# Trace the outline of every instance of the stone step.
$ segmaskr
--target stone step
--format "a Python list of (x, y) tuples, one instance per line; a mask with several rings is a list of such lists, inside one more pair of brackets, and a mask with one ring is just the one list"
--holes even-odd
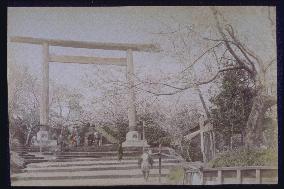
[[(95, 158), (96, 159), (100, 159), (100, 158), (108, 160), (109, 159), (117, 159), (117, 154), (113, 153), (114, 154), (104, 155), (97, 154), (87, 155), (53, 155), (49, 157), (52, 157), (58, 161), (77, 161), (77, 159), (83, 159), (88, 160), (86, 159), (91, 159)], [(141, 154), (124, 154), (123, 159), (137, 159), (139, 158)], [(164, 158), (175, 159), (174, 157), (170, 157), (163, 155), (160, 157)], [(159, 157), (156, 155), (151, 156), (155, 159), (156, 159)]]
[[(102, 146), (92, 146), (84, 147), (86, 146), (72, 147), (66, 150), (69, 150), (64, 152), (70, 152), (72, 153), (77, 152), (81, 153), (82, 152), (108, 152), (112, 151), (113, 152), (117, 152), (117, 146), (115, 145), (106, 145)], [(37, 146), (33, 146), (31, 147), (17, 147), (11, 148), (11, 150), (16, 151), (39, 151), (40, 149), (41, 148)], [(126, 147), (125, 146), (124, 151), (138, 151), (142, 152), (142, 147)], [(167, 147), (163, 147), (161, 151), (163, 153), (169, 153), (169, 151)], [(157, 148), (153, 148), (152, 151), (153, 153), (157, 153), (158, 151), (158, 149)], [(48, 147), (43, 147), (43, 149), (48, 149)]]
[[(108, 157), (112, 156), (116, 156), (119, 154), (115, 153), (93, 153), (91, 154), (56, 154), (56, 157), (61, 158), (69, 158), (84, 157), (99, 157), (110, 156)], [(124, 153), (123, 156), (139, 156), (142, 154), (140, 153), (135, 153), (131, 152), (129, 153)]]
[(13, 150), (28, 150), (35, 149), (39, 149), (39, 147), (16, 147), (14, 148), (10, 148)]
[(96, 155), (76, 155), (78, 156), (70, 155), (57, 155), (59, 156), (54, 156), (55, 159), (60, 159), (58, 160), (63, 159), (63, 160), (65, 159), (67, 160), (79, 158), (100, 158), (104, 156)]
[(26, 164), (37, 163), (48, 162), (48, 160), (42, 159), (25, 159)]
[(21, 152), (16, 152), (19, 154), (29, 154), (29, 152), (23, 151)]
[[(84, 160), (82, 161), (95, 160), (117, 160), (117, 157), (115, 156), (110, 156), (108, 157), (97, 157), (99, 158), (91, 157), (83, 157), (71, 158), (73, 157), (68, 158), (60, 157), (56, 159), (56, 157), (54, 157), (54, 161), (62, 161), (60, 162), (69, 161), (77, 161)], [(123, 157), (123, 159), (128, 160), (138, 160), (140, 156), (130, 156), (126, 157)], [(164, 157), (164, 158), (171, 159), (176, 159), (174, 158), (168, 157)], [(156, 159), (158, 158), (153, 158)]]
[(112, 145), (95, 146), (82, 146), (69, 148), (69, 151), (65, 151), (68, 152), (81, 152), (96, 151), (117, 151), (118, 149), (117, 145), (110, 144)]
[[(125, 170), (130, 171), (138, 169), (140, 170), (140, 169), (137, 164), (132, 166), (122, 167), (104, 167), (84, 168), (80, 168), (72, 169), (74, 168), (66, 169), (47, 169), (29, 170), (23, 170), (22, 173), (47, 173), (47, 172), (51, 173), (68, 172), (68, 173), (72, 172), (76, 172), (81, 171), (79, 172), (88, 171), (120, 171)], [(169, 169), (177, 165), (163, 165), (161, 168), (165, 170)], [(150, 170), (158, 170), (159, 168), (159, 166), (157, 165), (156, 166), (152, 166), (154, 167)]]
[[(108, 161), (112, 161), (117, 162), (117, 157), (113, 156), (115, 157), (111, 157), (95, 158), (94, 157), (88, 158), (89, 157), (81, 158), (60, 158), (56, 159), (56, 157), (50, 157), (47, 159), (43, 159), (43, 157), (28, 158), (24, 161), (29, 165), (35, 163), (39, 163), (43, 162), (50, 163), (57, 163), (64, 164), (62, 163), (72, 164), (76, 163), (83, 164), (85, 164), (81, 162), (86, 162), (87, 164), (91, 162), (93, 163), (91, 164), (97, 164), (97, 162), (104, 163)], [(136, 162), (138, 161), (139, 157), (123, 157), (123, 160), (121, 161), (128, 161), (130, 160)], [(162, 158), (162, 162), (166, 161), (179, 162), (179, 160), (173, 158), (169, 158)], [(155, 158), (154, 161), (158, 161), (159, 160)]]
[[(72, 155), (76, 156), (81, 155), (94, 155), (92, 154), (99, 155), (110, 155), (115, 154), (116, 156), (118, 152), (116, 151), (88, 151), (86, 152), (58, 152), (54, 154), (59, 155)], [(123, 154), (143, 154), (139, 151), (124, 151)], [(55, 153), (48, 152), (44, 152), (41, 154), (46, 155), (50, 155)]]
[[(119, 162), (116, 160), (94, 160), (86, 161), (62, 162), (54, 162), (48, 161), (50, 162), (34, 163), (28, 164), (27, 167), (34, 168), (54, 167), (62, 167), (81, 166), (89, 166), (98, 165), (102, 166), (106, 165), (122, 165), (133, 164), (137, 164), (138, 162), (137, 158), (136, 160), (123, 160)], [(162, 159), (162, 164), (171, 163), (179, 163), (179, 161), (174, 159)], [(154, 164), (158, 164), (158, 160), (154, 160)]]
[(20, 156), (26, 160), (35, 160), (35, 159), (37, 160), (42, 159), (40, 160), (46, 159), (44, 157), (40, 157), (30, 156)]
[(22, 154), (20, 153), (18, 154), (19, 156), (24, 158), (25, 157), (35, 157), (35, 155), (33, 154)]
[[(140, 169), (134, 169), (130, 170), (113, 170), (91, 171), (87, 171), (65, 172), (36, 172), (20, 173), (14, 174), (11, 176), (11, 180), (49, 180), (80, 179), (97, 179), (102, 178), (106, 179), (119, 178), (136, 178), (143, 177), (142, 173)], [(158, 176), (159, 174), (159, 170), (157, 169), (153, 169), (149, 172), (151, 176)], [(169, 173), (169, 169), (162, 169), (161, 172), (163, 176), (165, 176)]]
[[(69, 162), (78, 161), (82, 161), (97, 160), (117, 160), (117, 157), (113, 156), (114, 157), (96, 157), (98, 158), (92, 157), (85, 157), (69, 158), (57, 158), (55, 157), (56, 158), (52, 161), (62, 162), (66, 162), (71, 161)], [(123, 159), (128, 160), (135, 160), (139, 158), (137, 157), (123, 157)]]
[[(34, 168), (28, 167), (23, 170), (23, 171), (28, 172), (67, 172), (86, 171), (91, 171), (110, 170), (130, 170), (139, 168), (138, 165), (138, 163), (133, 163), (129, 164), (125, 164), (99, 165), (90, 165), (86, 167), (87, 166), (81, 166), (63, 167), (44, 167)], [(177, 163), (162, 163), (162, 165), (161, 167), (165, 169), (168, 169), (177, 165)], [(159, 168), (158, 164), (154, 164), (153, 167), (153, 169), (157, 169)]]
[(158, 176), (155, 176), (151, 175), (148, 180), (149, 181), (144, 181), (144, 179), (140, 177), (138, 178), (121, 178), (101, 179), (75, 179), (69, 180), (71, 179), (65, 180), (22, 180), (14, 181), (10, 184), (13, 186), (100, 186), (121, 185), (158, 185), (165, 184), (169, 185), (168, 184), (166, 176), (161, 178), (161, 183), (159, 183), (159, 181)]

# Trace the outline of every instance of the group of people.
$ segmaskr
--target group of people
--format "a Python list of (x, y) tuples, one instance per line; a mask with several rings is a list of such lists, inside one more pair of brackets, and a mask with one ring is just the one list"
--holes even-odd
[(61, 132), (57, 139), (57, 142), (59, 146), (61, 152), (64, 148), (69, 147), (75, 147), (80, 146), (81, 138), (77, 129), (73, 128), (70, 134), (69, 134), (65, 132)]
[(74, 128), (71, 132), (72, 133), (63, 132), (60, 134), (57, 140), (58, 142), (58, 147), (59, 145), (61, 152), (64, 148), (69, 147), (77, 147), (82, 145), (87, 146), (93, 146), (93, 145), (97, 146), (101, 146), (102, 144), (101, 135), (97, 132), (89, 133), (82, 138), (78, 130)]
[(92, 134), (87, 135), (85, 138), (85, 145), (91, 146), (93, 145), (97, 146), (101, 146), (102, 140), (101, 141), (101, 136), (97, 131)]

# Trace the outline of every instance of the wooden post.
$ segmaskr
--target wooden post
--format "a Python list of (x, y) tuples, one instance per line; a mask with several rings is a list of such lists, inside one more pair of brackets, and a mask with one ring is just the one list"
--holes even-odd
[(47, 43), (43, 43), (42, 48), (42, 85), (41, 94), (40, 113), (40, 125), (48, 125), (49, 104), (49, 61), (48, 63), (49, 55), (49, 46)]
[(161, 183), (161, 143), (159, 146), (159, 183)]
[(129, 127), (129, 131), (135, 131), (137, 130), (136, 115), (135, 101), (134, 82), (134, 72), (133, 57), (133, 53), (131, 49), (128, 49), (127, 52), (127, 71), (128, 89), (128, 93), (129, 97), (128, 102), (128, 111)]
[(212, 132), (212, 137), (213, 141), (212, 139), (213, 147), (213, 159), (215, 157), (216, 151), (215, 139), (215, 135), (214, 130), (210, 131)]
[[(144, 119), (142, 123), (143, 125), (142, 124), (143, 128), (142, 127), (143, 131), (142, 130), (143, 134), (142, 132), (143, 141), (145, 140), (145, 122)], [(143, 153), (145, 151), (145, 147), (144, 142), (143, 143)]]
[(206, 163), (207, 161), (207, 160), (204, 147), (204, 133), (201, 129), (200, 135), (201, 139), (201, 150), (203, 157), (203, 162)]
[(205, 183), (205, 181), (203, 171), (199, 171), (201, 180), (201, 185), (204, 185)]
[(241, 170), (239, 169), (237, 169), (237, 183), (235, 184), (242, 184), (242, 179)]
[(222, 184), (223, 179), (222, 178), (222, 170), (218, 170), (217, 183), (218, 184)]
[(201, 150), (203, 157), (203, 162), (205, 163), (207, 162), (206, 153), (205, 155), (204, 140), (204, 119), (202, 119), (202, 116), (199, 121), (200, 131), (201, 145)]
[(260, 169), (256, 169), (256, 184), (261, 184), (261, 178)]
[(40, 153), (42, 153), (42, 140), (40, 140)]

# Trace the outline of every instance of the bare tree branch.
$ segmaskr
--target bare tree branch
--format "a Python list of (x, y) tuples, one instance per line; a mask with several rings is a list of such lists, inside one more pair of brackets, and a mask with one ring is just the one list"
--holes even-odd
[(265, 73), (271, 65), (277, 60), (275, 58), (271, 60), (264, 69)]
[(235, 52), (232, 48), (227, 37), (223, 31), (220, 24), (218, 16), (218, 10), (217, 12), (216, 8), (211, 8), (216, 21), (216, 26), (219, 32), (224, 40), (224, 42), (228, 50), (232, 56), (236, 59), (237, 63), (241, 66), (247, 71), (251, 74), (254, 75), (253, 71), (246, 65), (244, 63), (241, 59)]
[(221, 69), (217, 72), (216, 73), (213, 77), (208, 80), (204, 81), (200, 81), (195, 83), (188, 83), (186, 87), (178, 87), (168, 84), (156, 82), (147, 82), (145, 83), (151, 84), (162, 85), (176, 89), (178, 90), (172, 92), (166, 93), (161, 93), (153, 92), (153, 91), (140, 88), (138, 88), (138, 89), (149, 93), (158, 96), (169, 95), (173, 95), (184, 91), (185, 90), (198, 86), (202, 85), (207, 84), (213, 81), (217, 78), (220, 73), (227, 71), (233, 70), (244, 69), (244, 67), (240, 66), (236, 66), (232, 67), (228, 67), (223, 69)]
[(221, 42), (220, 42), (216, 44), (205, 51), (196, 59), (190, 64), (191, 65), (187, 67), (182, 71), (179, 73), (183, 73), (190, 68), (200, 59), (206, 54), (212, 50), (213, 49), (221, 45), (223, 43)]

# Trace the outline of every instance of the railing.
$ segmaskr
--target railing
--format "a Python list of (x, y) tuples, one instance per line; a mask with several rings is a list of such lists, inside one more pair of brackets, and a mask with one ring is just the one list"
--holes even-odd
[(95, 130), (98, 132), (110, 142), (116, 144), (120, 142), (114, 137), (108, 133), (101, 127), (95, 127)]
[(249, 167), (230, 167), (214, 168), (194, 169), (186, 169), (185, 174), (184, 184), (197, 184), (204, 185), (227, 184), (278, 184), (278, 167), (262, 166), (251, 166)]

